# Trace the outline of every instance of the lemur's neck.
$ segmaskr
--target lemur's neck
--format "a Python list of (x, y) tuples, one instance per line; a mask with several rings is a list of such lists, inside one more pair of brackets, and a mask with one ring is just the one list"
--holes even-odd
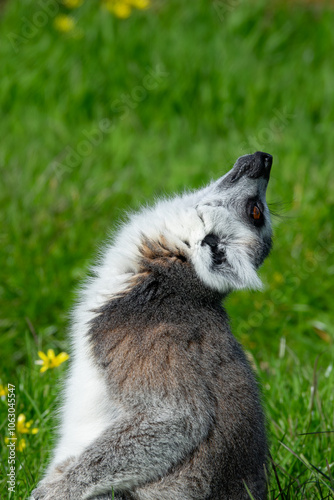
[[(188, 302), (199, 305), (209, 305), (213, 306), (220, 305), (223, 297), (219, 292), (211, 289), (200, 280), (195, 271), (186, 253), (180, 248), (169, 244), (162, 238), (157, 241), (145, 241), (140, 248), (142, 256), (140, 263), (140, 272), (134, 279), (134, 285), (139, 287), (138, 291), (145, 294), (149, 298), (157, 297), (159, 301), (164, 300), (167, 304), (170, 300), (174, 301), (176, 295), (178, 302), (185, 304)], [(145, 292), (150, 288), (150, 293)]]
[[(163, 335), (170, 335), (172, 341), (180, 344), (200, 341), (199, 337), (205, 336), (209, 322), (214, 323), (217, 329), (223, 333), (229, 331), (227, 316), (221, 305), (222, 296), (204, 285), (196, 275), (191, 263), (180, 253), (179, 255), (159, 245), (150, 244), (142, 250), (142, 258), (139, 272), (129, 278), (127, 288), (112, 298), (97, 310), (88, 333), (90, 342), (100, 365), (105, 366), (124, 345), (147, 345), (158, 340), (160, 333), (154, 341), (152, 332), (164, 331)], [(203, 328), (198, 329), (197, 324), (201, 324)]]

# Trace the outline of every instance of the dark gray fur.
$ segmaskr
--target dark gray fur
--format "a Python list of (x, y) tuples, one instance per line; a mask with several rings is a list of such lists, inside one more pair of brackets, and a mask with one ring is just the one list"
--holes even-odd
[[(168, 498), (175, 500), (245, 500), (249, 498), (244, 485), (244, 481), (256, 500), (263, 500), (266, 496), (267, 446), (264, 421), (257, 384), (241, 347), (230, 332), (227, 316), (220, 304), (222, 297), (206, 288), (198, 280), (189, 264), (178, 258), (171, 267), (165, 259), (143, 259), (143, 276), (123, 295), (110, 301), (98, 312), (89, 333), (97, 362), (106, 377), (111, 390), (128, 410), (132, 417), (118, 425), (114, 425), (90, 446), (64, 473), (61, 482), (57, 482), (52, 498), (80, 500), (91, 485), (109, 478), (117, 483), (118, 478), (126, 476), (129, 480), (143, 476), (142, 484), (119, 495), (115, 488), (115, 499), (155, 499)], [(167, 408), (174, 408), (166, 420), (159, 418), (161, 413)], [(49, 497), (34, 494), (36, 500)], [(126, 343), (126, 356), (121, 348)], [(144, 375), (137, 377), (138, 370)], [(150, 332), (158, 330), (153, 337)], [(106, 499), (111, 495), (97, 498)]]

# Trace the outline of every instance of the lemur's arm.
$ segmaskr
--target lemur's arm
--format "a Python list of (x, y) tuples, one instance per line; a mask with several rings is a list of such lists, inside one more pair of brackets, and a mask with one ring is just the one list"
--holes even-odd
[(108, 492), (130, 490), (136, 487), (158, 479), (166, 474), (171, 467), (185, 458), (203, 439), (207, 435), (210, 425), (210, 416), (193, 416), (191, 412), (179, 414), (176, 411), (174, 415), (162, 415), (151, 418), (142, 415), (135, 418), (129, 418), (109, 428), (92, 444), (56, 479), (49, 482), (43, 480), (38, 488), (33, 491), (32, 498), (36, 500), (72, 500), (89, 499)]

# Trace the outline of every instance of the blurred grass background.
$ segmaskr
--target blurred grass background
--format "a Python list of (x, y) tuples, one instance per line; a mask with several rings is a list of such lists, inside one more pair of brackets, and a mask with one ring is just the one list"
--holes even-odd
[[(78, 286), (108, 233), (123, 216), (124, 210), (135, 209), (159, 196), (198, 187), (226, 172), (240, 155), (261, 149), (275, 156), (267, 200), (282, 217), (274, 217), (274, 250), (260, 272), (266, 286), (265, 292), (236, 292), (226, 302), (236, 336), (253, 357), (263, 390), (268, 416), (268, 426), (278, 481), (273, 472), (269, 498), (333, 499), (334, 441), (333, 341), (334, 243), (333, 237), (334, 199), (333, 153), (334, 149), (334, 11), (331, 3), (282, 1), (201, 0), (191, 3), (184, 0), (153, 1), (146, 10), (135, 9), (127, 19), (118, 18), (97, 2), (85, 1), (73, 11), (53, 0), (39, 2), (10, 0), (1, 4), (0, 180), (0, 248), (1, 354), (0, 383), (16, 385), (17, 414), (23, 413), (40, 428), (35, 436), (26, 435), (27, 447), (17, 454), (17, 486), (14, 498), (24, 498), (38, 479), (52, 447), (55, 400), (63, 367), (40, 374), (35, 362), (38, 351), (53, 348), (57, 352), (70, 349), (66, 335), (68, 316)], [(6, 498), (7, 448), (3, 447), (0, 466), (3, 473), (0, 491)], [(5, 396), (0, 403), (1, 443), (8, 427)], [(71, 16), (71, 25), (58, 24), (59, 16)]]

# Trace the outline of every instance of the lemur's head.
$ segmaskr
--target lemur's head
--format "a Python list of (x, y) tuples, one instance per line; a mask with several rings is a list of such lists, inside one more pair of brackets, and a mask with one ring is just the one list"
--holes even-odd
[(131, 218), (130, 223), (123, 228), (115, 242), (114, 251), (119, 254), (114, 256), (118, 262), (118, 273), (137, 273), (143, 247), (151, 248), (151, 259), (165, 259), (165, 265), (171, 265), (179, 259), (186, 265), (191, 265), (202, 282), (210, 288), (225, 294), (234, 289), (262, 287), (256, 271), (270, 251), (271, 245), (271, 229), (270, 216), (265, 197), (272, 163), (272, 155), (261, 152), (239, 157), (231, 170), (218, 180), (203, 189), (167, 200), (160, 201), (152, 208), (147, 209)]
[(237, 289), (246, 287), (257, 288), (262, 285), (255, 271), (262, 263), (269, 253), (271, 248), (271, 226), (269, 210), (266, 203), (266, 190), (269, 179), (272, 162), (272, 156), (261, 152), (257, 152), (253, 154), (240, 157), (229, 172), (211, 186), (198, 201), (196, 208), (198, 215), (202, 220), (205, 236), (200, 241), (192, 240), (193, 253), (192, 260), (197, 273), (208, 285), (221, 290)]

